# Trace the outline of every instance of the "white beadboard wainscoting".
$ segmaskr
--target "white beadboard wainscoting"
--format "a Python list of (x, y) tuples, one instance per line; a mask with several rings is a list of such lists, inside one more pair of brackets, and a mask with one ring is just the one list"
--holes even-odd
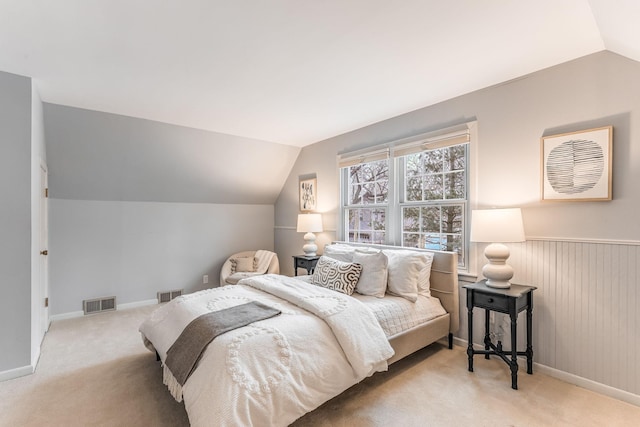
[[(639, 287), (640, 271), (640, 242), (619, 241), (582, 241), (562, 239), (534, 238), (520, 244), (509, 244), (511, 255), (508, 262), (515, 270), (514, 283), (538, 286), (534, 292), (533, 321), (533, 336), (534, 362), (548, 368), (635, 395), (623, 399), (634, 403), (640, 402), (640, 370), (636, 368), (640, 347), (640, 291)], [(522, 312), (518, 320), (518, 341), (524, 346), (525, 328), (525, 318)], [(479, 248), (479, 267), (485, 263), (482, 253), (483, 248)], [(508, 319), (506, 325), (504, 330), (508, 331)], [(508, 333), (503, 339), (508, 342)]]

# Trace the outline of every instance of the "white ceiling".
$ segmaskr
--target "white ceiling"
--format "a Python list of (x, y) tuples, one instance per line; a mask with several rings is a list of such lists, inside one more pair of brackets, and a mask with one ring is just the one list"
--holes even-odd
[(640, 60), (640, 2), (631, 0), (265, 0), (0, 0), (0, 70), (33, 77), (43, 101), (108, 112), (297, 146), (307, 145), (363, 126), (604, 49)]

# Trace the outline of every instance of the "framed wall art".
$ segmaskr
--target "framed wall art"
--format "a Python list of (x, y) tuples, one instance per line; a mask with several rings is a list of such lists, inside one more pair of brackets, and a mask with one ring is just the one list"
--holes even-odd
[(309, 179), (299, 180), (299, 195), (300, 211), (304, 212), (315, 211), (317, 204), (317, 178), (313, 178)]
[(542, 201), (608, 201), (612, 199), (612, 126), (548, 136), (541, 138), (542, 196)]

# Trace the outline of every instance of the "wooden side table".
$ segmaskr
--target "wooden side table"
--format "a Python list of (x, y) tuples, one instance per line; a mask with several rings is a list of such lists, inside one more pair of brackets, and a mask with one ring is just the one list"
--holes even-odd
[[(517, 355), (523, 355), (527, 357), (527, 373), (532, 374), (533, 353), (532, 344), (532, 318), (533, 302), (532, 293), (537, 287), (512, 284), (510, 288), (504, 289), (494, 288), (486, 286), (486, 279), (476, 283), (462, 286), (467, 292), (468, 328), (468, 370), (473, 373), (473, 355), (478, 354), (484, 354), (486, 359), (490, 359), (490, 355), (497, 355), (510, 366), (512, 383), (512, 388), (517, 390), (517, 376), (518, 370)], [(503, 350), (501, 341), (498, 341), (497, 345), (492, 342), (490, 335), (490, 310), (510, 315), (511, 327), (511, 350)], [(485, 308), (485, 325), (484, 350), (475, 350), (473, 346), (473, 307)], [(526, 351), (517, 351), (517, 317), (522, 310), (527, 310), (527, 334)]]
[(298, 255), (293, 256), (294, 266), (294, 275), (297, 276), (298, 274), (298, 268), (305, 268), (308, 274), (312, 274), (318, 261), (320, 257), (319, 255), (314, 256)]

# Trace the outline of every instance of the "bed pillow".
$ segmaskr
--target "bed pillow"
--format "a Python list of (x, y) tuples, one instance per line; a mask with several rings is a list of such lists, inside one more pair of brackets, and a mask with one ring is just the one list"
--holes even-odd
[(353, 253), (355, 252), (355, 248), (350, 246), (342, 245), (326, 245), (324, 251), (323, 255), (343, 262), (353, 262)]
[(343, 293), (349, 295), (353, 293), (360, 276), (362, 269), (361, 264), (343, 262), (326, 256), (321, 256), (317, 263), (311, 280), (312, 284)]
[(231, 265), (231, 274), (238, 272), (254, 272), (256, 264), (254, 257), (238, 257), (230, 259)]
[(420, 271), (418, 278), (418, 294), (425, 296), (430, 296), (430, 277), (431, 269), (434, 257), (434, 254), (429, 252), (420, 252), (425, 257), (426, 263), (425, 267)]
[(426, 267), (427, 263), (425, 253), (415, 251), (403, 250), (382, 250), (388, 259), (388, 279), (387, 290), (390, 294), (402, 297), (410, 301), (416, 302), (418, 293), (418, 281), (420, 276), (420, 272)]
[(388, 260), (386, 255), (380, 251), (374, 252), (356, 250), (353, 255), (353, 262), (361, 265), (362, 269), (359, 280), (356, 286), (355, 291), (360, 294), (374, 296), (380, 298), (384, 297), (387, 287), (387, 270)]

